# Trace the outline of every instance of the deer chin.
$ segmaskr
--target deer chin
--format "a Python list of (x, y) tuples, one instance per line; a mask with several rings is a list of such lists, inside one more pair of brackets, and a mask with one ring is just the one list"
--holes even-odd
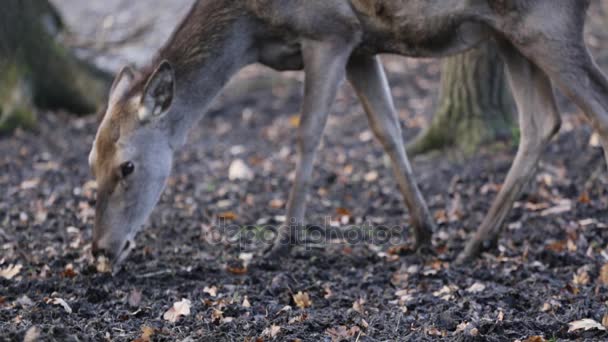
[(132, 251), (136, 246), (134, 239), (130, 238), (131, 239), (127, 239), (123, 248), (121, 251), (112, 262), (112, 275), (114, 276), (120, 272), (123, 268), (122, 265), (124, 261), (125, 261)]

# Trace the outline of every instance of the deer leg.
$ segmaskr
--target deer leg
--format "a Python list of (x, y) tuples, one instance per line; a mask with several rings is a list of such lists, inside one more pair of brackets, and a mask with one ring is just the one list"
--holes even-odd
[(347, 68), (348, 77), (363, 105), (374, 133), (391, 159), (393, 169), (398, 185), (410, 214), (412, 224), (414, 228), (414, 238), (417, 248), (430, 244), (434, 223), (423, 197), (416, 183), (411, 166), (405, 151), (400, 124), (398, 120), (388, 82), (381, 63), (378, 57), (352, 57)]
[(608, 80), (599, 68), (589, 53), (585, 46), (581, 45), (570, 49), (577, 51), (574, 55), (578, 58), (561, 58), (558, 60), (540, 60), (539, 63), (547, 72), (556, 85), (581, 108), (591, 122), (594, 129), (599, 135), (604, 151), (606, 161), (608, 164)]
[(354, 46), (354, 42), (346, 42), (337, 38), (333, 40), (321, 41), (307, 41), (303, 44), (302, 49), (306, 79), (303, 106), (298, 134), (298, 157), (295, 180), (288, 200), (287, 223), (279, 228), (278, 236), (272, 247), (266, 254), (266, 259), (273, 259), (289, 252), (294, 236), (303, 224), (307, 193), (311, 180), (316, 151), (321, 139), (328, 115), (339, 87), (344, 78), (346, 65)]
[(499, 233), (505, 219), (522, 189), (532, 176), (541, 154), (550, 140), (558, 130), (561, 122), (555, 100), (551, 82), (547, 75), (506, 41), (499, 41), (500, 49), (507, 66), (509, 81), (517, 104), (521, 134), (520, 143), (516, 157), (500, 191), (478, 230), (463, 252), (458, 258), (457, 262), (462, 263), (477, 257), (482, 250), (495, 244)]

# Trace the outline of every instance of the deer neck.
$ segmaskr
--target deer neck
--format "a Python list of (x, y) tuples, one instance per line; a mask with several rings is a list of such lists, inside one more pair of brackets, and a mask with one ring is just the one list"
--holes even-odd
[(165, 47), (158, 54), (157, 61), (167, 60), (174, 66), (176, 81), (175, 97), (169, 117), (169, 142), (174, 149), (184, 145), (190, 128), (194, 126), (202, 117), (211, 103), (234, 75), (245, 66), (254, 63), (256, 59), (251, 23), (245, 16), (239, 16), (235, 13), (225, 13), (226, 17), (216, 18), (191, 18), (198, 15), (195, 8), (176, 31)]

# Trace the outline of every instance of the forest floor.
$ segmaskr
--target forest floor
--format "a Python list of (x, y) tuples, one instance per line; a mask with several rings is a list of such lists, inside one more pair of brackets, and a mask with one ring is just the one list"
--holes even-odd
[[(608, 177), (601, 153), (579, 111), (562, 99), (564, 125), (544, 155), (535, 177), (509, 215), (498, 249), (465, 267), (451, 263), (481, 221), (504, 178), (516, 149), (514, 142), (490, 147), (467, 159), (443, 153), (417, 158), (412, 162), (420, 187), (439, 225), (432, 243), (436, 256), (421, 258), (398, 246), (411, 243), (411, 229), (405, 209), (379, 143), (372, 136), (365, 117), (350, 88), (345, 86), (331, 116), (316, 166), (307, 214), (311, 235), (331, 231), (332, 239), (317, 239), (295, 249), (276, 271), (247, 266), (265, 246), (257, 236), (264, 227), (281, 224), (295, 164), (295, 136), (303, 75), (294, 72), (284, 76), (256, 66), (241, 74), (192, 132), (187, 147), (178, 153), (172, 178), (148, 224), (137, 237), (137, 247), (116, 277), (97, 272), (91, 262), (90, 241), (94, 210), (95, 187), (87, 166), (87, 156), (96, 128), (96, 118), (75, 119), (66, 113), (42, 113), (37, 132), (20, 132), (0, 139), (0, 341), (19, 341), (39, 334), (41, 340), (73, 341), (102, 340), (268, 341), (272, 340), (335, 341), (422, 341), (607, 340), (608, 336), (601, 323), (608, 324)], [(406, 140), (413, 138), (428, 121), (436, 101), (440, 62), (390, 57), (386, 61)], [(97, 24), (106, 28), (127, 19), (109, 19), (101, 11), (117, 11), (112, 6), (126, 6), (125, 12), (137, 17), (138, 6), (131, 1), (104, 0), (105, 7), (87, 1), (56, 1), (74, 30), (95, 36)], [(150, 47), (126, 47), (116, 53), (138, 62), (178, 18), (151, 32)], [(588, 37), (595, 54), (601, 57), (608, 40), (594, 15)], [(255, 176), (249, 180), (228, 180), (228, 169), (235, 160), (244, 160)], [(163, 8), (163, 13), (180, 13), (189, 1), (156, 1), (147, 8)], [(97, 58), (99, 63), (114, 69), (117, 65), (109, 54)], [(593, 329), (569, 331), (570, 323), (586, 319), (582, 324)], [(175, 322), (170, 321), (170, 313), (185, 314)]]

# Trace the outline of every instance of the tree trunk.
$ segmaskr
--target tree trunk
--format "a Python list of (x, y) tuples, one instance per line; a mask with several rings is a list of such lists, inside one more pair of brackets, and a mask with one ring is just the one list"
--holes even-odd
[(56, 38), (63, 28), (62, 20), (52, 5), (46, 0), (3, 0), (0, 16), (0, 133), (7, 133), (20, 126), (31, 127), (35, 124), (35, 106), (47, 109), (63, 109), (76, 114), (86, 114), (95, 112), (99, 104), (101, 104), (110, 81), (108, 75), (76, 59), (68, 50), (57, 43)]
[(422, 154), (434, 150), (446, 148), (456, 148), (468, 155), (474, 152), (482, 145), (498, 140), (511, 138), (514, 132), (513, 102), (504, 70), (504, 64), (496, 50), (494, 43), (485, 43), (477, 49), (455, 56), (447, 58), (443, 63), (440, 97), (440, 103), (431, 123), (408, 147), (408, 152), (413, 155)]

